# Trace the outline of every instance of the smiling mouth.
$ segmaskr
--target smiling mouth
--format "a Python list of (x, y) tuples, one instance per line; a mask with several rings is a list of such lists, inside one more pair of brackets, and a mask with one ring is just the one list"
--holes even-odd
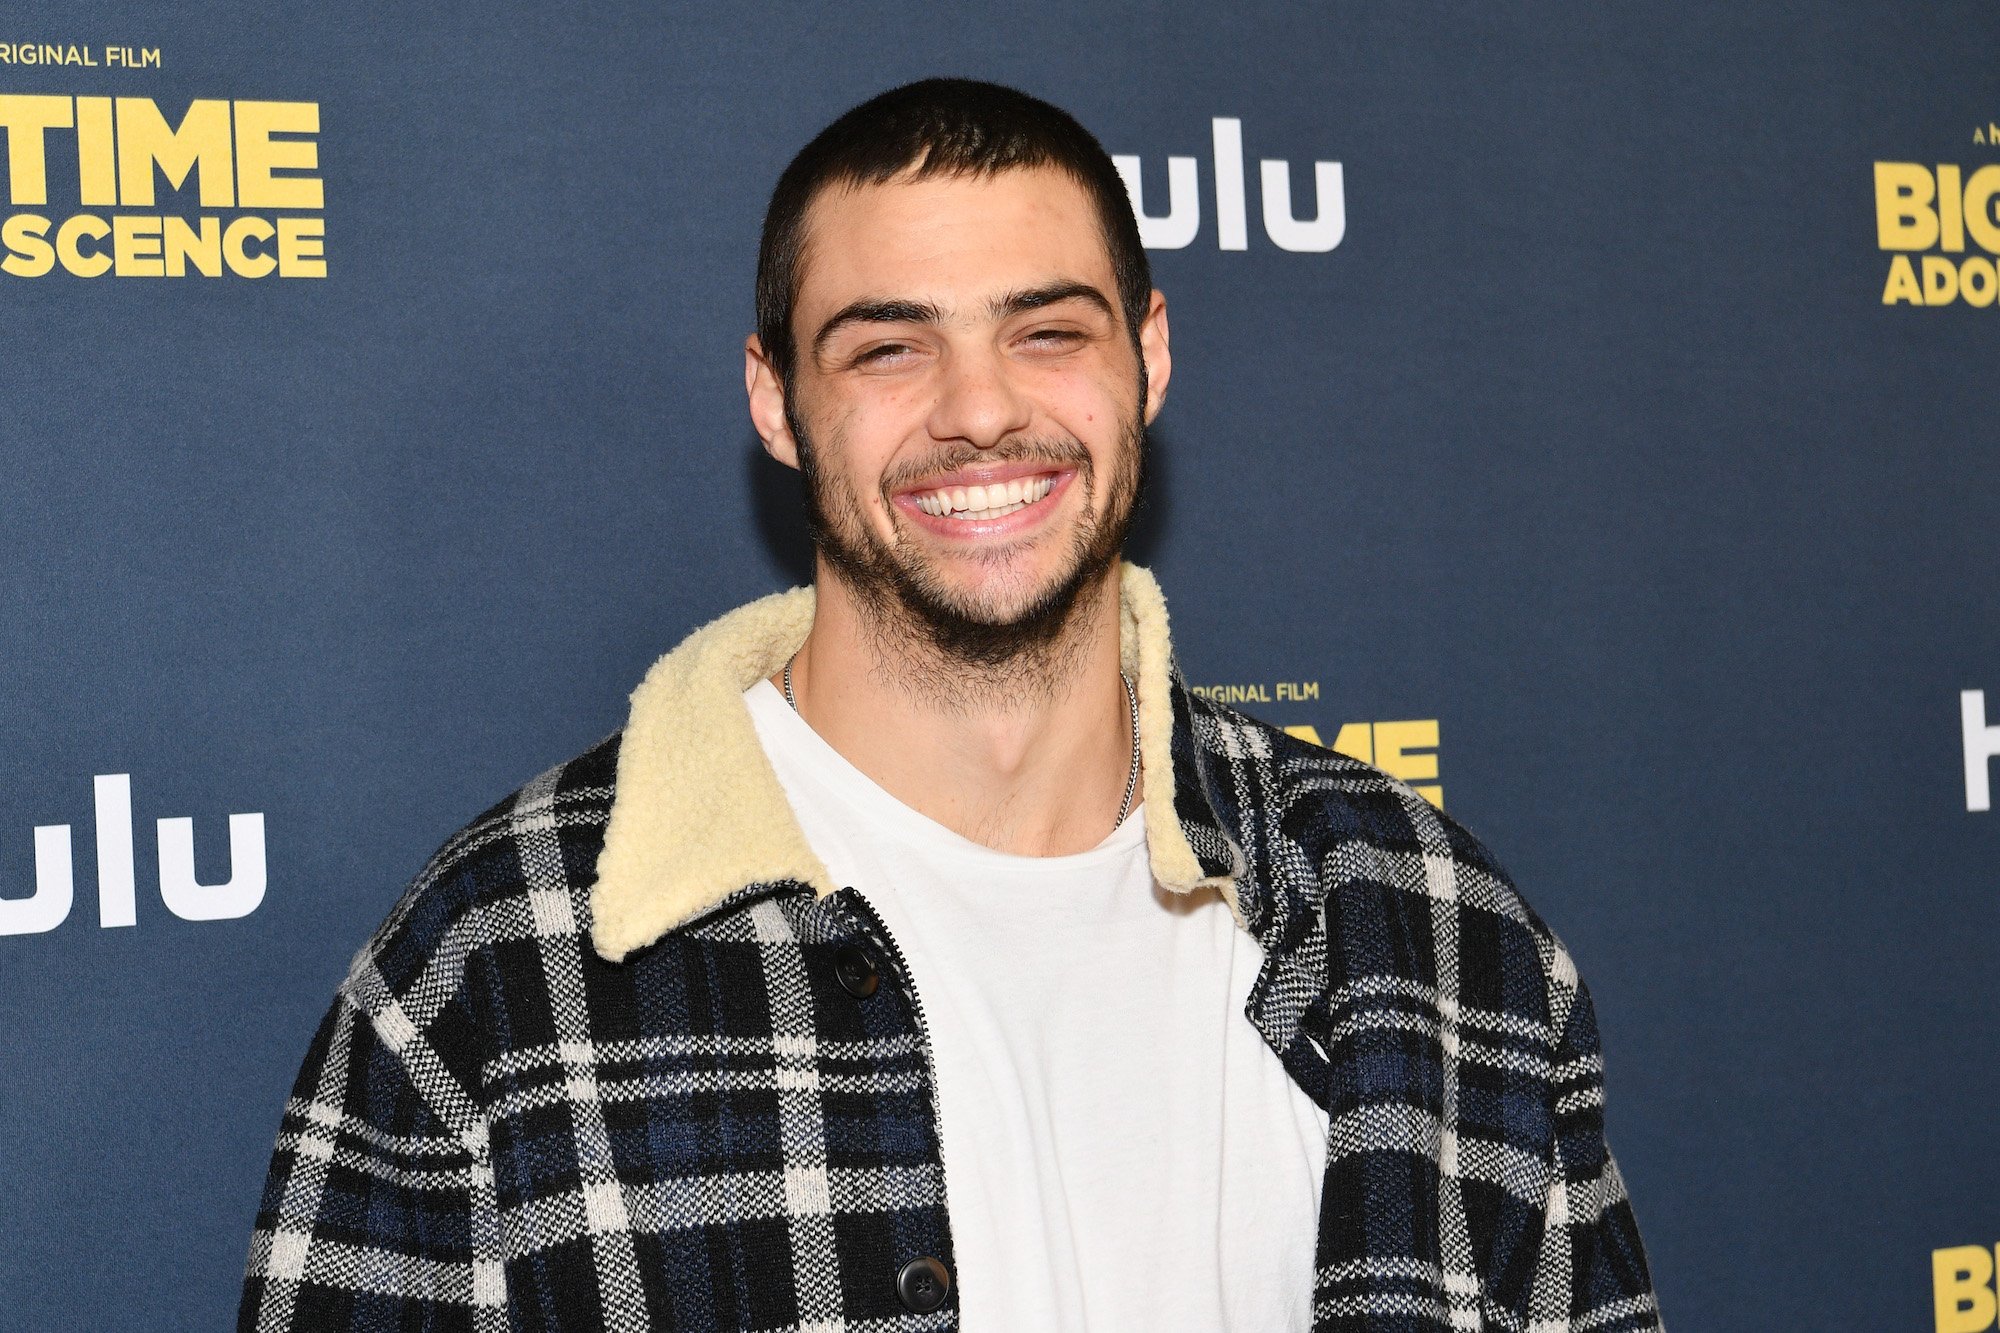
[(1043, 500), (1053, 488), (1057, 479), (1052, 473), (983, 485), (951, 486), (912, 493), (912, 500), (921, 511), (932, 516), (970, 522), (992, 520), (1015, 513)]

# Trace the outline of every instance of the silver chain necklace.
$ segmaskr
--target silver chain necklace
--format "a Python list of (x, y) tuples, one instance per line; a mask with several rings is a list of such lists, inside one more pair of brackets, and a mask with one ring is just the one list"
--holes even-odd
[[(1136, 697), (1131, 681), (1121, 671), (1120, 676), (1128, 701), (1129, 725), (1131, 740), (1131, 762), (1120, 808), (1113, 829), (1122, 825), (1130, 811), (1140, 773), (1141, 754), (1138, 732), (1139, 715)], [(783, 696), (795, 714), (799, 712), (792, 681), (793, 659), (788, 658), (782, 673)]]

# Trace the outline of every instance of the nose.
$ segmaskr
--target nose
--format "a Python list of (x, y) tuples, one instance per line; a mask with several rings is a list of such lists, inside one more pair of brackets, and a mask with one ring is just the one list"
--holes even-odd
[(937, 395), (927, 423), (930, 436), (940, 441), (964, 440), (981, 449), (991, 448), (1015, 432), (1026, 430), (1032, 419), (1032, 404), (1013, 379), (1006, 359), (995, 350), (953, 349), (941, 366)]

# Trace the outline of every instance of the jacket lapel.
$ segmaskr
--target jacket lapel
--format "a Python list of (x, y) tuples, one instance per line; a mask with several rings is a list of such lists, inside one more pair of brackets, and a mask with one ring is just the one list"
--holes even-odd
[[(703, 626), (657, 662), (634, 693), (619, 752), (615, 791), (591, 897), (593, 947), (607, 960), (619, 961), (749, 885), (792, 880), (823, 897), (838, 888), (805, 840), (755, 732), (741, 693), (778, 670), (802, 644), (812, 624), (814, 592), (803, 588), (764, 597)], [(1236, 891), (1244, 860), (1217, 818), (1203, 775), (1194, 713), (1174, 667), (1164, 598), (1150, 572), (1128, 563), (1121, 566), (1121, 659), (1137, 691), (1147, 841), (1153, 874), (1162, 886), (1179, 893), (1215, 887), (1243, 922)]]

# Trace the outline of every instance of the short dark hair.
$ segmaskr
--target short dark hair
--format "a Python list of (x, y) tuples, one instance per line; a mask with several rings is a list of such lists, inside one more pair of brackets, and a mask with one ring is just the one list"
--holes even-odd
[(812, 201), (830, 185), (880, 185), (909, 170), (915, 180), (944, 175), (990, 176), (1011, 169), (1054, 167), (1066, 172), (1083, 187), (1098, 212), (1128, 330), (1135, 343), (1150, 300), (1151, 274), (1128, 193), (1109, 155), (1088, 131), (1064, 110), (1007, 86), (967, 79), (931, 78), (897, 87), (856, 106), (827, 126), (797, 154), (778, 179), (763, 224), (756, 280), (756, 326), (764, 354), (782, 380), (788, 381), (795, 353), (792, 321), (805, 245), (805, 218)]

